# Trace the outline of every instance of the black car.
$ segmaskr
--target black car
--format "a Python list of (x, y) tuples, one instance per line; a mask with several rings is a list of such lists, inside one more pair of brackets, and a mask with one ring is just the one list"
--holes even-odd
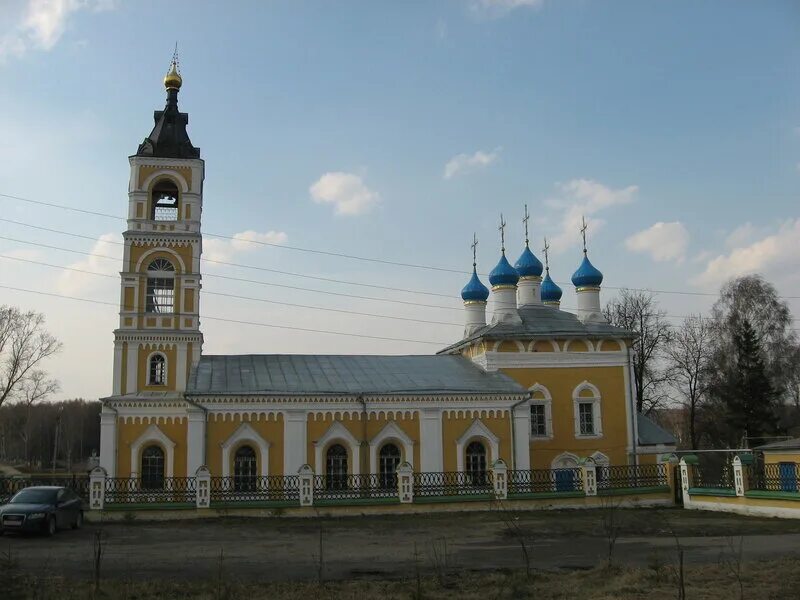
[(69, 527), (76, 529), (81, 527), (83, 523), (83, 503), (80, 497), (71, 490), (63, 487), (53, 486), (36, 486), (23, 489), (11, 498), (7, 504), (0, 506), (0, 534), (7, 532), (40, 532), (53, 536), (58, 529), (65, 529)]

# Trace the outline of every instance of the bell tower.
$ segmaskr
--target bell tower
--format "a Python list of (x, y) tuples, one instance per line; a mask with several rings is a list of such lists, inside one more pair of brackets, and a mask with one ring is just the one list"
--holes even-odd
[(178, 396), (185, 390), (189, 371), (199, 360), (203, 341), (199, 320), (199, 296), (201, 288), (200, 257), (202, 251), (201, 226), (204, 162), (200, 157), (200, 150), (192, 145), (187, 132), (188, 114), (178, 111), (178, 96), (182, 82), (176, 53), (164, 81), (167, 96), (165, 109), (154, 112), (154, 128), (129, 158), (130, 170), (127, 228), (123, 235), (125, 244), (121, 281), (119, 325), (115, 331), (114, 352), (113, 395)]

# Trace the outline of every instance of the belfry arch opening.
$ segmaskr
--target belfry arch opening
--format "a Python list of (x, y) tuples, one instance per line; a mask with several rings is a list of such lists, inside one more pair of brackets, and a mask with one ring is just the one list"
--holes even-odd
[(157, 221), (177, 221), (179, 217), (179, 191), (177, 186), (169, 179), (161, 179), (154, 186), (151, 193), (151, 219)]

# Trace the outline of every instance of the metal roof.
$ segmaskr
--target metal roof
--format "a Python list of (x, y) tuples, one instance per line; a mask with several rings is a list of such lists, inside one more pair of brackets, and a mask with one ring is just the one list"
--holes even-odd
[(345, 394), (408, 394), (431, 395), (467, 394), (527, 394), (526, 390), (509, 377), (500, 373), (487, 373), (462, 356), (424, 355), (396, 356), (366, 355), (204, 355), (197, 366), (191, 371), (186, 394), (191, 395), (282, 394), (297, 395)]
[(440, 353), (448, 352), (480, 338), (485, 337), (493, 339), (516, 339), (581, 337), (586, 338), (620, 338), (627, 339), (636, 337), (636, 333), (605, 323), (581, 322), (576, 315), (548, 305), (528, 305), (518, 308), (518, 313), (521, 319), (521, 324), (500, 323), (487, 325), (477, 330), (473, 334), (443, 349)]
[(755, 447), (754, 450), (800, 450), (800, 438), (793, 438), (769, 443)]
[(660, 444), (667, 445), (673, 445), (677, 444), (677, 439), (670, 433), (658, 425), (646, 416), (637, 412), (638, 442), (641, 445), (656, 445)]

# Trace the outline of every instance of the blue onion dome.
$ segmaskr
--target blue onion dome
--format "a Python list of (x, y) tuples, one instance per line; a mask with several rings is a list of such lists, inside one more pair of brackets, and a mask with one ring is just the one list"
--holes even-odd
[(562, 295), (562, 289), (552, 280), (548, 271), (543, 280), (540, 287), (540, 293), (542, 302), (546, 303), (551, 302), (560, 302)]
[(519, 274), (511, 265), (508, 261), (504, 253), (503, 253), (499, 261), (489, 275), (489, 281), (492, 286), (499, 286), (506, 285), (515, 286), (518, 282), (519, 278)]
[(519, 258), (514, 266), (520, 277), (541, 277), (543, 270), (543, 265), (540, 260), (536, 257), (527, 245), (526, 246)]
[(465, 302), (472, 301), (487, 301), (490, 294), (489, 290), (480, 280), (476, 272), (475, 267), (473, 267), (473, 272), (470, 279), (461, 292), (461, 297)]
[(572, 282), (577, 288), (586, 287), (599, 287), (603, 280), (603, 276), (601, 272), (591, 264), (585, 252), (584, 254), (584, 258), (577, 270), (576, 270), (572, 276)]

